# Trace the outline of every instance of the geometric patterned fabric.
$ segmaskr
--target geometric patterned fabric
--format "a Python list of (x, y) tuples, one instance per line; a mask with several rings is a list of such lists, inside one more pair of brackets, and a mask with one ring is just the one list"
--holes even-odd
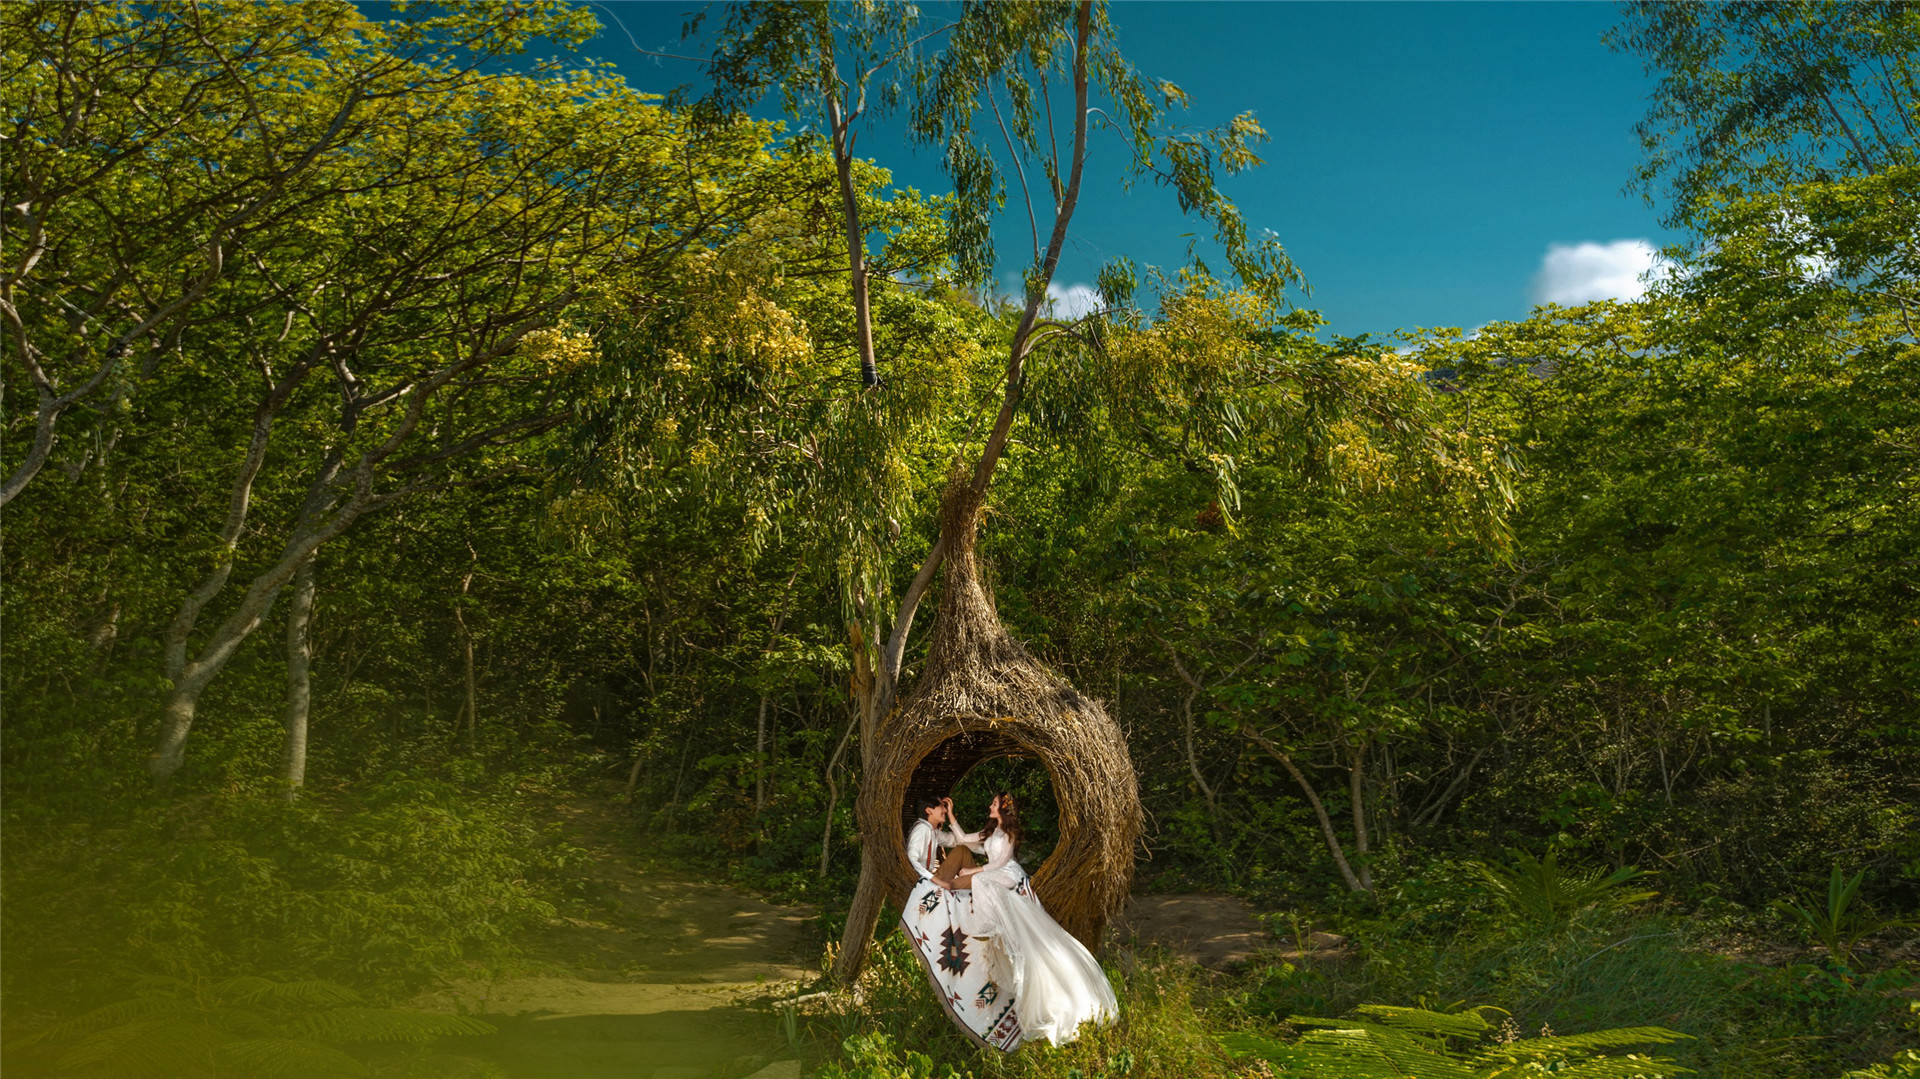
[(1023, 1034), (1010, 989), (1012, 972), (1005, 970), (1003, 954), (986, 939), (968, 936), (965, 928), (972, 920), (972, 894), (970, 890), (949, 891), (930, 880), (922, 878), (910, 893), (901, 917), (902, 926), (931, 983), (934, 993), (957, 1026), (975, 1043), (1009, 1052), (1019, 1047)]

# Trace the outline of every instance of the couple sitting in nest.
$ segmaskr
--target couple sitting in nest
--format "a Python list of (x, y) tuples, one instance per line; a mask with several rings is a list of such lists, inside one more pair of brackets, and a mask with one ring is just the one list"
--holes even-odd
[[(1021, 837), (1018, 804), (1011, 794), (1002, 792), (988, 806), (988, 822), (979, 833), (967, 833), (954, 816), (951, 798), (924, 800), (907, 839), (907, 855), (919, 878), (902, 913), (903, 926), (949, 1016), (977, 1042), (1010, 1052), (1025, 1041), (1045, 1040), (1058, 1046), (1074, 1039), (1083, 1021), (1106, 1022), (1117, 1014), (1116, 998), (1095, 957), (1046, 913), (1015, 853)], [(974, 852), (986, 858), (984, 864), (975, 864)]]

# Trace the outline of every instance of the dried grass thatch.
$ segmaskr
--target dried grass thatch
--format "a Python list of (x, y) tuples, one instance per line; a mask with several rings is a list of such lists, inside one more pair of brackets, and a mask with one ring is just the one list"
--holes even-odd
[(1137, 782), (1124, 736), (1100, 702), (1084, 696), (1007, 634), (980, 579), (975, 547), (982, 498), (963, 477), (955, 477), (942, 502), (942, 533), (947, 543), (942, 590), (926, 664), (902, 706), (877, 731), (876, 759), (867, 762), (858, 808), (863, 842), (902, 853), (884, 861), (885, 889), (893, 902), (900, 903), (916, 879), (904, 855), (904, 827), (919, 797), (945, 795), (974, 765), (999, 756), (1032, 756), (1047, 768), (1058, 805), (1059, 842), (1033, 878), (1041, 899), (1055, 919), (1090, 948), (1096, 947), (1106, 923), (1123, 905), (1131, 882), (1142, 819)]

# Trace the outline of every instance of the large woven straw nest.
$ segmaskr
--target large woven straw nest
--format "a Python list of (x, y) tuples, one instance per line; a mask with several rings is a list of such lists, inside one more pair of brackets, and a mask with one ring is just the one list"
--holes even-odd
[[(957, 476), (942, 502), (942, 527), (947, 543), (942, 591), (926, 664), (904, 703), (877, 731), (877, 759), (869, 762), (858, 809), (864, 841), (903, 853), (888, 861), (887, 890), (898, 903), (915, 880), (904, 854), (904, 829), (920, 796), (945, 796), (969, 769), (987, 759), (1007, 755), (1036, 757), (1048, 770), (1058, 808), (1059, 842), (1033, 878), (1041, 899), (1056, 921), (1090, 947), (1097, 947), (1104, 926), (1126, 900), (1142, 825), (1137, 780), (1122, 732), (1098, 701), (1084, 696), (1007, 634), (980, 579), (975, 544), (982, 500), (970, 485)], [(975, 830), (985, 821), (962, 817)]]

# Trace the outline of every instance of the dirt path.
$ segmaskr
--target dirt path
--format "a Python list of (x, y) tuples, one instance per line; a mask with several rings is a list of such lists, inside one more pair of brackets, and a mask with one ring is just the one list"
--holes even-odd
[(740, 1007), (740, 996), (772, 982), (810, 978), (813, 971), (812, 910), (770, 905), (725, 887), (650, 873), (637, 865), (617, 809), (584, 801), (560, 806), (572, 842), (590, 852), (587, 902), (551, 924), (530, 943), (525, 973), (487, 981), (461, 982), (421, 998), (415, 1006), (474, 1014), (499, 1028), (493, 1036), (462, 1040), (456, 1052), (490, 1062), (510, 1079), (739, 1079), (764, 1072), (763, 1079), (798, 1079), (798, 1066), (780, 1033), (764, 1014)]
[(1299, 936), (1277, 937), (1246, 901), (1236, 896), (1202, 893), (1179, 894), (1134, 894), (1121, 918), (1113, 924), (1110, 939), (1123, 946), (1132, 941), (1162, 946), (1181, 958), (1213, 970), (1223, 970), (1241, 964), (1261, 953), (1296, 963), (1305, 958), (1342, 959), (1348, 954), (1342, 936), (1320, 931), (1303, 931)]

